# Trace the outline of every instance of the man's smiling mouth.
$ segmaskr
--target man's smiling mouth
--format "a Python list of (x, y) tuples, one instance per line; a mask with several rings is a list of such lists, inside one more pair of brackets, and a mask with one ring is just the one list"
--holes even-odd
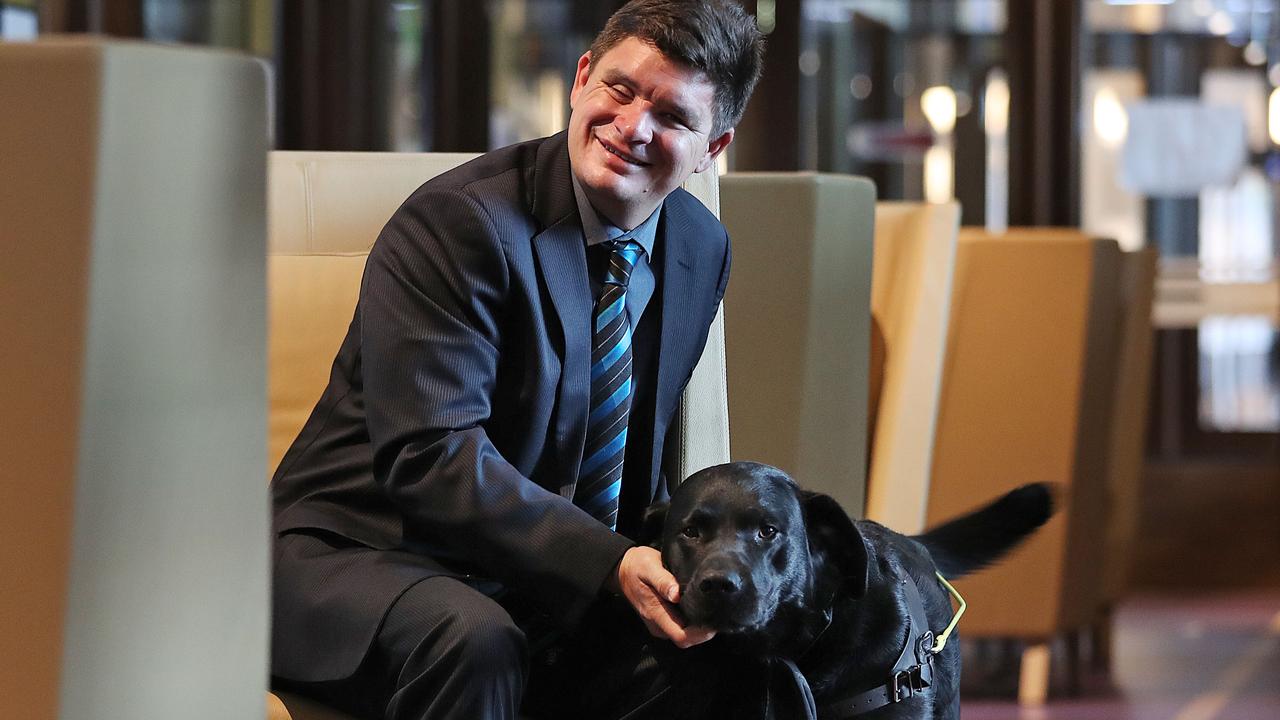
[(630, 164), (642, 167), (647, 167), (650, 163), (644, 162), (616, 150), (607, 144), (598, 137), (595, 137), (596, 140), (606, 151)]

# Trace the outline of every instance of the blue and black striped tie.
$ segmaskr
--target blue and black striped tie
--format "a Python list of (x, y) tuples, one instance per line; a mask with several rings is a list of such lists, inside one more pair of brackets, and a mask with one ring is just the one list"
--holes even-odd
[(626, 292), (632, 270), (643, 249), (637, 242), (630, 240), (612, 242), (612, 251), (604, 285), (595, 308), (591, 373), (591, 393), (584, 456), (574, 494), (575, 503), (610, 527), (616, 529), (628, 420), (632, 399), (632, 332), (626, 310)]

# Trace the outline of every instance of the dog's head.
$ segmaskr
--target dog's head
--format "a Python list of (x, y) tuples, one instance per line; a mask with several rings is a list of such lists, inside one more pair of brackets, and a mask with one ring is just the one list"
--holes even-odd
[(834, 500), (828, 496), (802, 491), (787, 474), (769, 465), (739, 462), (712, 467), (692, 475), (675, 490), (669, 503), (652, 507), (646, 519), (645, 539), (661, 549), (664, 564), (681, 586), (680, 609), (689, 622), (727, 633), (755, 633), (767, 631), (784, 607), (811, 612), (839, 586), (849, 593), (860, 594), (865, 584), (866, 548), (854, 524)]

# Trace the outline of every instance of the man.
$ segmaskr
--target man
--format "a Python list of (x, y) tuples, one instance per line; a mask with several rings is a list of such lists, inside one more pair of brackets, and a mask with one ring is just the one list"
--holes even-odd
[(723, 226), (679, 185), (693, 172), (708, 171), (728, 145), (760, 71), (762, 40), (750, 16), (726, 0), (635, 0), (616, 13), (577, 64), (568, 132), (495, 151), (425, 184), (391, 218), (370, 253), (355, 315), (326, 390), (273, 479), (276, 555), (272, 670), (278, 685), (309, 693), (375, 718), (513, 718), (524, 694), (531, 653), (553, 636), (546, 627), (573, 628), (602, 595), (621, 594), (653, 635), (685, 648), (709, 639), (710, 631), (684, 625), (674, 605), (680, 591), (654, 551), (631, 542), (646, 506), (668, 492), (658, 464), (680, 392), (689, 379), (728, 279), (729, 249)]

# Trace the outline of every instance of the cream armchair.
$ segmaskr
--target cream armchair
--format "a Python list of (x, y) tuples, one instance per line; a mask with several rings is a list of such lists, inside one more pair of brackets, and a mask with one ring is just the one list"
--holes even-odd
[[(470, 155), (446, 154), (272, 152), (270, 157), (269, 322), (269, 467), (273, 469), (296, 436), (326, 384), (332, 360), (350, 323), (368, 250), (381, 229), (400, 203), (424, 181), (469, 159)], [(668, 477), (683, 478), (701, 468), (729, 460), (722, 318), (718, 317), (681, 404), (677, 446), (668, 455)], [(271, 720), (340, 720), (343, 715), (304, 698), (282, 693), (267, 697)], [(685, 186), (714, 211), (719, 211), (718, 184), (712, 173), (694, 175)]]
[(871, 303), (877, 338), (883, 340), (883, 352), (873, 352), (872, 389), (871, 457), (867, 485), (866, 517), (906, 534), (921, 532), (924, 526), (950, 316), (952, 283), (960, 218), (959, 203), (881, 202), (876, 204), (875, 249)]
[(868, 179), (850, 176), (807, 173), (738, 173), (722, 177), (723, 217), (733, 242), (733, 268), (725, 303), (731, 308), (726, 327), (730, 419), (737, 459), (766, 462), (789, 472), (805, 487), (832, 495), (850, 513), (862, 515), (866, 477), (870, 315), (875, 187)]
[(261, 717), (267, 669), (268, 515), (262, 477), (265, 471), (265, 221), (267, 130), (266, 74), (261, 63), (233, 53), (81, 39), (0, 44), (0, 362), (5, 378), (0, 426), (0, 573), (6, 588), (0, 599), (0, 717), (17, 719), (182, 718), (193, 720)]
[(1048, 480), (1059, 487), (1057, 514), (1001, 564), (955, 583), (970, 604), (962, 628), (965, 638), (1015, 638), (1025, 641), (1018, 697), (1026, 705), (1042, 704), (1048, 691), (1050, 640), (1090, 627), (1099, 598), (1107, 514), (1107, 467), (1111, 436), (1122, 254), (1114, 241), (1097, 239), (1073, 229), (1011, 229), (1000, 236), (965, 228), (960, 233), (933, 468), (926, 520), (930, 526), (973, 508), (1023, 483)]
[(1113, 611), (1129, 590), (1135, 544), (1137, 540), (1150, 396), (1154, 335), (1152, 315), (1154, 288), (1157, 271), (1157, 253), (1152, 247), (1123, 253), (1120, 295), (1120, 317), (1115, 388), (1113, 399), (1107, 481), (1109, 513), (1100, 606), (1094, 632), (1092, 647), (1099, 664), (1109, 669), (1112, 640), (1111, 629)]

